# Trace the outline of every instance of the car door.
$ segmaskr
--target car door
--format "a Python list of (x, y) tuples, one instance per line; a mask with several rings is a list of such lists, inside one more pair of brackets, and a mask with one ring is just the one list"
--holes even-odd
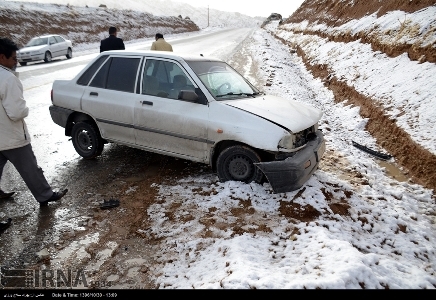
[(56, 44), (57, 49), (58, 53), (57, 56), (63, 56), (67, 54), (68, 46), (67, 42), (60, 36), (54, 36), (54, 39), (55, 37), (57, 43)]
[(125, 144), (135, 145), (135, 137), (133, 127), (133, 118), (136, 99), (139, 95), (135, 95), (138, 74), (142, 58), (141, 56), (122, 57), (114, 55), (108, 57), (92, 78), (89, 84), (85, 89), (82, 98), (82, 110), (94, 118), (100, 130), (102, 137), (111, 141), (124, 143)]
[(56, 57), (60, 56), (60, 50), (61, 52), (60, 45), (56, 40), (54, 36), (50, 36), (49, 39), (49, 43), (50, 51), (52, 55), (53, 58)]
[(208, 123), (208, 106), (203, 104), (190, 102), (173, 98), (170, 97), (174, 82), (173, 81), (174, 76), (182, 74), (186, 76), (188, 88), (185, 89), (195, 89), (194, 85), (191, 80), (178, 63), (166, 60), (154, 59), (147, 59), (141, 77), (141, 97), (135, 104), (134, 120), (136, 144), (140, 147), (173, 156), (185, 158), (196, 161), (205, 162), (206, 159)]

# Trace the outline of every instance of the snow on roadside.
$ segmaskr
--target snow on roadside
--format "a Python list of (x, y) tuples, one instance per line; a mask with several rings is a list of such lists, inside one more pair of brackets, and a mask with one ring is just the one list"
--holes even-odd
[[(360, 93), (375, 100), (392, 119), (419, 144), (436, 155), (436, 136), (433, 132), (436, 122), (436, 105), (434, 101), (434, 91), (436, 87), (436, 65), (428, 62), (420, 64), (416, 61), (411, 61), (406, 54), (391, 58), (379, 51), (374, 52), (369, 44), (363, 44), (358, 41), (347, 43), (335, 42), (313, 35), (294, 34), (289, 30), (276, 29), (276, 24), (270, 24), (269, 29), (274, 31), (280, 37), (292, 43), (300, 44), (311, 64), (327, 65), (335, 77), (353, 87)], [(292, 27), (285, 24), (284, 28), (290, 29)]]
[(417, 45), (423, 47), (436, 43), (436, 35), (435, 31), (436, 27), (435, 19), (436, 13), (436, 6), (430, 6), (412, 13), (408, 13), (400, 10), (390, 11), (378, 18), (376, 12), (358, 19), (353, 19), (346, 23), (338, 27), (330, 27), (325, 24), (313, 23), (311, 24), (306, 20), (300, 23), (291, 23), (284, 26), (287, 30), (301, 31), (306, 30), (310, 31), (327, 33), (330, 35), (339, 36), (345, 34), (357, 35), (363, 33), (369, 36), (376, 37), (382, 43), (388, 45), (404, 43), (411, 45)]
[[(366, 121), (360, 117), (358, 108), (334, 102), (332, 93), (306, 71), (302, 61), (263, 30), (256, 30), (252, 42), (244, 51), (251, 54), (251, 62), (261, 65), (259, 76), (274, 83), (264, 89), (269, 93), (289, 99), (305, 102), (320, 108), (324, 111), (321, 127), (327, 140), (326, 159), (343, 162), (332, 166), (323, 165), (300, 191), (273, 195), (268, 182), (263, 185), (232, 182), (220, 183), (214, 174), (203, 174), (181, 180), (175, 184), (161, 185), (158, 201), (147, 210), (152, 224), (147, 232), (162, 239), (160, 250), (156, 254), (163, 267), (161, 274), (155, 278), (160, 288), (278, 288), (434, 288), (436, 264), (434, 244), (436, 237), (434, 218), (436, 211), (431, 191), (410, 183), (396, 181), (388, 177), (373, 158), (351, 146), (351, 138), (370, 145), (376, 142), (364, 129)], [(306, 221), (286, 216), (286, 207), (299, 207), (302, 216), (313, 210), (319, 213), (319, 217)], [(339, 177), (337, 168), (342, 167), (345, 174), (361, 173), (364, 184), (354, 185), (352, 179)], [(348, 204), (348, 215), (335, 213), (331, 207), (336, 204)]]

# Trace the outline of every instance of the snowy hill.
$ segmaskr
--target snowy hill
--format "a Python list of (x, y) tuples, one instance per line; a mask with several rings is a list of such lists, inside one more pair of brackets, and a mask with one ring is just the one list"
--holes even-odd
[[(152, 14), (156, 16), (177, 16), (181, 15), (183, 18), (188, 17), (201, 28), (209, 27), (249, 27), (261, 24), (263, 18), (253, 18), (249, 16), (238, 13), (227, 12), (214, 9), (207, 9), (207, 3), (202, 7), (194, 7), (184, 3), (167, 0), (156, 0), (152, 1), (130, 0), (121, 1), (111, 0), (73, 0), (69, 1), (57, 0), (37, 0), (38, 3), (50, 4), (54, 3), (64, 5), (68, 3), (73, 6), (82, 7), (98, 7), (102, 4), (106, 5), (107, 9), (128, 10), (132, 10), (136, 12), (144, 12)], [(28, 2), (19, 0), (19, 2)]]

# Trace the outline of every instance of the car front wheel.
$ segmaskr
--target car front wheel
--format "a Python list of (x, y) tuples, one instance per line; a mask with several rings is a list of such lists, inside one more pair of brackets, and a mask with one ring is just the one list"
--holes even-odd
[(78, 122), (73, 126), (72, 131), (72, 139), (73, 145), (77, 153), (81, 156), (86, 159), (90, 159), (94, 158), (98, 156), (102, 153), (104, 146), (104, 142), (100, 135), (98, 128), (94, 124), (86, 122)]
[(44, 61), (47, 62), (51, 62), (52, 60), (52, 56), (50, 52), (48, 50), (45, 54)]
[(261, 183), (263, 178), (263, 172), (253, 164), (261, 161), (261, 160), (258, 154), (253, 150), (248, 147), (240, 145), (236, 145), (224, 149), (219, 155), (217, 159), (217, 174), (221, 182), (234, 180), (248, 183), (252, 182)]
[(73, 56), (72, 49), (70, 48), (68, 48), (66, 56), (67, 59), (71, 59)]

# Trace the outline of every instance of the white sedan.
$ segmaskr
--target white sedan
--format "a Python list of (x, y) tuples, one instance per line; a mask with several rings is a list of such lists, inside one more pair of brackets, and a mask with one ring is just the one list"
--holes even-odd
[(79, 155), (86, 159), (91, 159), (101, 155), (105, 143), (112, 142), (171, 156), (208, 164), (215, 170), (221, 182), (230, 180), (262, 183), (266, 177), (275, 192), (287, 192), (300, 188), (317, 169), (326, 147), (322, 132), (317, 127), (323, 111), (302, 103), (262, 93), (229, 65), (223, 61), (213, 58), (186, 56), (170, 52), (154, 51), (108, 51), (100, 54), (72, 80), (57, 80), (53, 81), (51, 115), (53, 122), (65, 128), (65, 136), (71, 136), (73, 145)]
[(59, 35), (46, 35), (33, 38), (22, 48), (17, 52), (17, 58), (20, 65), (25, 66), (29, 62), (39, 61), (43, 60), (46, 62), (50, 62), (53, 58), (62, 56), (66, 56), (67, 59), (71, 59), (73, 55), (72, 53), (73, 47), (71, 41), (66, 39)]

